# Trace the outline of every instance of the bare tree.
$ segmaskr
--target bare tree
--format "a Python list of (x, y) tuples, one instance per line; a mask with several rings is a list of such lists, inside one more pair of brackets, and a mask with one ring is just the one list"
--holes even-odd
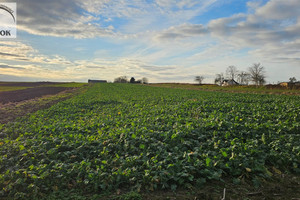
[(237, 79), (240, 84), (244, 85), (248, 85), (250, 80), (250, 74), (246, 72), (242, 71), (241, 72), (237, 74), (237, 78), (239, 79)]
[(120, 76), (122, 77), (115, 78), (114, 83), (128, 83), (128, 80), (126, 76)]
[(200, 84), (202, 84), (203, 79), (204, 81), (204, 76), (196, 76), (195, 79), (195, 81), (199, 83)]
[(259, 63), (255, 63), (252, 65), (253, 66), (248, 68), (251, 80), (252, 81), (254, 82), (256, 86), (261, 85), (262, 85), (266, 82), (265, 79), (266, 78), (265, 74), (265, 70), (263, 66)]
[(216, 77), (214, 82), (216, 83), (214, 84), (218, 84), (221, 85), (224, 79), (224, 77), (223, 73), (219, 74), (216, 74)]
[(227, 74), (228, 78), (233, 79), (235, 79), (236, 75), (238, 72), (238, 71), (235, 66), (228, 66), (228, 68), (226, 70), (226, 76)]
[(298, 80), (294, 77), (290, 77), (292, 78), (289, 78), (289, 82), (292, 83), (296, 82)]
[(148, 84), (149, 83), (147, 78), (145, 77), (142, 78), (142, 83), (144, 84)]

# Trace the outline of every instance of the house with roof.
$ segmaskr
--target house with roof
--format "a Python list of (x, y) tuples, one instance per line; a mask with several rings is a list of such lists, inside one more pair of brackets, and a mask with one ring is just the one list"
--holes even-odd
[(296, 82), (282, 82), (277, 85), (279, 85), (286, 88), (296, 88), (300, 87), (300, 81)]
[(221, 86), (231, 86), (238, 85), (240, 84), (233, 79), (228, 80), (230, 79), (226, 79), (222, 81), (224, 82), (221, 83)]

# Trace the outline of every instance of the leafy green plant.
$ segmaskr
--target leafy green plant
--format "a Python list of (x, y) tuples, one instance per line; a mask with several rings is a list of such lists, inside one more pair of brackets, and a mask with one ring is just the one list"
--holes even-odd
[[(0, 151), (0, 185), (3, 189), (0, 194), (4, 197), (28, 199), (45, 197), (56, 192), (73, 190), (80, 191), (84, 194), (101, 194), (123, 188), (136, 191), (165, 189), (176, 190), (180, 188), (188, 188), (192, 185), (200, 186), (211, 180), (219, 181), (226, 177), (231, 177), (236, 184), (242, 179), (251, 179), (254, 185), (258, 185), (260, 180), (270, 177), (275, 169), (290, 173), (299, 173), (300, 159), (299, 143), (300, 139), (300, 96), (261, 95), (255, 94), (237, 94), (161, 88), (129, 84), (95, 84), (84, 93), (55, 105), (46, 110), (39, 111), (18, 121), (1, 126)], [(132, 196), (140, 197), (136, 192)]]

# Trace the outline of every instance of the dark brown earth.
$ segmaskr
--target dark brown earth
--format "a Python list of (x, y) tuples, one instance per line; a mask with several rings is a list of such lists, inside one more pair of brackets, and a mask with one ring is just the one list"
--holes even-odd
[(72, 89), (71, 88), (59, 87), (48, 87), (44, 86), (46, 87), (38, 87), (30, 88), (22, 90), (10, 91), (0, 92), (0, 103), (4, 104), (14, 102), (19, 102), (40, 97), (47, 95), (52, 95), (57, 94), (68, 89)]
[[(174, 192), (168, 190), (154, 191), (140, 191), (139, 193), (141, 197), (140, 199), (147, 200), (300, 200), (300, 177), (295, 175), (276, 174), (269, 180), (262, 180), (261, 186), (254, 187), (252, 183), (243, 180), (238, 184), (233, 184), (231, 179), (229, 178), (222, 181), (215, 181), (207, 182), (203, 187), (199, 188), (194, 187), (191, 185), (190, 189), (178, 189)], [(106, 200), (137, 199), (135, 198), (128, 198), (128, 191), (117, 190), (116, 194), (101, 198), (101, 199)]]
[(0, 124), (5, 124), (9, 122), (12, 122), (18, 118), (40, 110), (48, 108), (57, 103), (61, 101), (65, 100), (69, 98), (73, 95), (69, 89), (68, 93), (60, 94), (54, 98), (53, 97), (49, 97), (41, 99), (35, 98), (37, 99), (32, 99), (27, 101), (23, 101), (18, 103), (10, 103), (3, 105), (5, 106), (0, 107)]
[(0, 92), (0, 124), (4, 124), (13, 121), (18, 118), (37, 111), (42, 109), (46, 109), (59, 102), (67, 99), (79, 93), (79, 88), (65, 87), (53, 87), (54, 84), (60, 84), (62, 83), (46, 82), (0, 82), (0, 86), (29, 87), (33, 87), (21, 90), (9, 91)]
[(0, 82), (0, 85), (3, 86), (7, 86), (22, 87), (35, 87), (47, 85), (61, 84), (62, 83), (54, 82)]
[(169, 192), (156, 192), (152, 194), (144, 194), (143, 200), (158, 200), (162, 199), (175, 200), (300, 200), (300, 176), (286, 175), (281, 174), (283, 175), (278, 175), (271, 180), (266, 181), (256, 188), (250, 183), (242, 183), (235, 185), (229, 181), (210, 183), (206, 184), (203, 188), (195, 189), (189, 191), (183, 190), (175, 193)]

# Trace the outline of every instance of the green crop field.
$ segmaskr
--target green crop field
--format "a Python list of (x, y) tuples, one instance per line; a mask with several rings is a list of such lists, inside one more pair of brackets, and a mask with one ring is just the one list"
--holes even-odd
[(248, 85), (226, 86), (221, 86), (213, 84), (194, 84), (174, 83), (155, 83), (150, 85), (153, 86), (159, 87), (174, 88), (187, 89), (196, 90), (211, 91), (224, 92), (245, 93), (266, 94), (278, 94), (295, 95), (299, 95), (300, 93), (300, 87), (298, 86), (291, 87), (289, 88), (278, 85), (268, 85), (260, 86)]
[(180, 188), (200, 187), (211, 181), (220, 181), (229, 180), (233, 183), (238, 184), (243, 181), (248, 181), (257, 187), (266, 180), (277, 174), (300, 174), (300, 96), (228, 93), (152, 87), (132, 84), (94, 84), (85, 92), (55, 105), (48, 109), (39, 111), (12, 123), (0, 125), (0, 198), (25, 199), (55, 199), (55, 195), (65, 190), (65, 194), (72, 192), (88, 195), (89, 199), (96, 197), (122, 189), (137, 191), (157, 191), (163, 189), (175, 191)]

